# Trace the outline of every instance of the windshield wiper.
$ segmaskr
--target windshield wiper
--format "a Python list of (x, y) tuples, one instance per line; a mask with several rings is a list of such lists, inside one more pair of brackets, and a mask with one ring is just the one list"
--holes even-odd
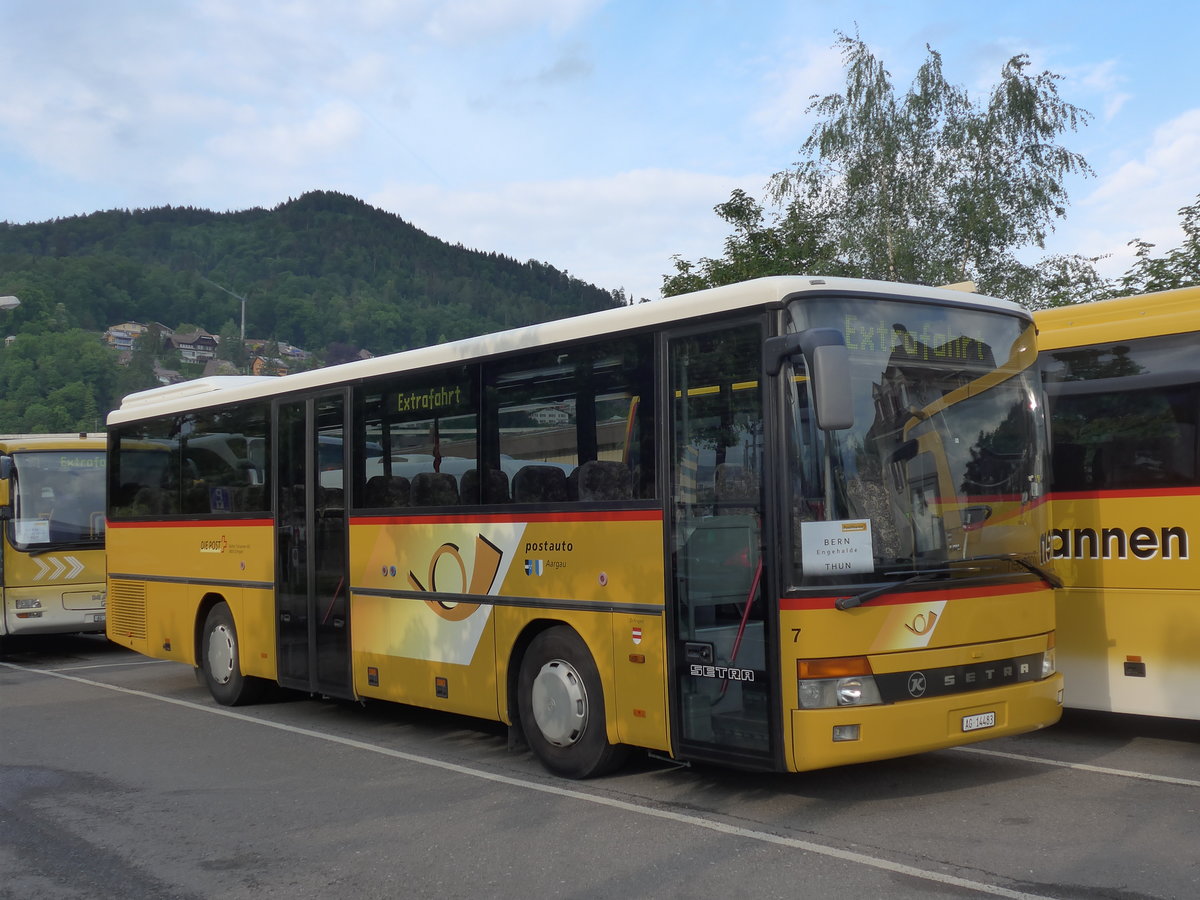
[(857, 595), (838, 598), (835, 602), (835, 607), (840, 610), (849, 610), (860, 606), (876, 598), (895, 591), (903, 587), (920, 582), (929, 581), (945, 576), (978, 571), (977, 569), (957, 567), (955, 568), (938, 568), (924, 569), (902, 580), (891, 582), (863, 592)]
[(974, 562), (997, 560), (1012, 562), (1019, 566), (1036, 575), (1052, 587), (1057, 589), (1065, 587), (1062, 580), (1049, 571), (1031, 562), (1027, 559), (1015, 553), (1007, 553), (972, 557), (967, 561)]

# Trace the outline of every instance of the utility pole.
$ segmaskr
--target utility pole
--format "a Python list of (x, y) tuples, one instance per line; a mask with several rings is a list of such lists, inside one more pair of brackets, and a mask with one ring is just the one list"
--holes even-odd
[(201, 280), (214, 287), (232, 296), (241, 302), (241, 317), (240, 338), (243, 344), (245, 343), (245, 313), (247, 298), (219, 284), (218, 284), (203, 276), (198, 276)]

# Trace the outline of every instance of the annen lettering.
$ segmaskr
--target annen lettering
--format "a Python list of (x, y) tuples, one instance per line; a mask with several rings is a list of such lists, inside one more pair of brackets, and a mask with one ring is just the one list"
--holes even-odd
[(1189, 560), (1189, 542), (1187, 529), (1181, 526), (1163, 526), (1157, 529), (1147, 526), (1139, 526), (1127, 531), (1121, 527), (1081, 528), (1053, 528), (1045, 538), (1044, 555), (1052, 559), (1094, 560), (1127, 559), (1148, 560), (1158, 558), (1165, 560)]

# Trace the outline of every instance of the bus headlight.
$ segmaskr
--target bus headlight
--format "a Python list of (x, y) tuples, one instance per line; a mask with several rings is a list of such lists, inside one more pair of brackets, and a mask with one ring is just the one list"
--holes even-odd
[(1050, 647), (1043, 653), (1041, 676), (1042, 680), (1056, 674), (1056, 652), (1054, 647)]
[(822, 660), (799, 660), (797, 665), (798, 681), (798, 707), (804, 709), (836, 708), (855, 706), (877, 705), (883, 703), (868, 661), (865, 657)]
[(847, 678), (804, 680), (798, 682), (799, 707), (803, 709), (813, 709), (854, 706), (877, 705), (882, 702), (875, 680), (870, 676), (856, 676)]
[(1050, 632), (1047, 637), (1047, 648), (1043, 655), (1041, 675), (1042, 680), (1056, 674), (1056, 636), (1055, 632)]
[(15, 609), (36, 609), (41, 608), (41, 603), (39, 598), (17, 598), (15, 605)]

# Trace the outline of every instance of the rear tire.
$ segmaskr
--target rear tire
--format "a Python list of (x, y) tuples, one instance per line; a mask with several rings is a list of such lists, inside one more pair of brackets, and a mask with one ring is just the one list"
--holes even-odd
[(518, 708), (523, 731), (530, 747), (548, 770), (565, 777), (583, 779), (610, 772), (624, 762), (628, 749), (608, 743), (603, 691), (597, 668), (586, 645), (575, 631), (565, 626), (557, 626), (537, 634), (522, 659), (518, 684)]
[(240, 646), (232, 614), (227, 604), (221, 601), (209, 611), (204, 624), (200, 649), (201, 653), (201, 669), (210, 692), (217, 702), (227, 707), (255, 703), (263, 696), (267, 683), (262, 679), (244, 676), (240, 668)]

